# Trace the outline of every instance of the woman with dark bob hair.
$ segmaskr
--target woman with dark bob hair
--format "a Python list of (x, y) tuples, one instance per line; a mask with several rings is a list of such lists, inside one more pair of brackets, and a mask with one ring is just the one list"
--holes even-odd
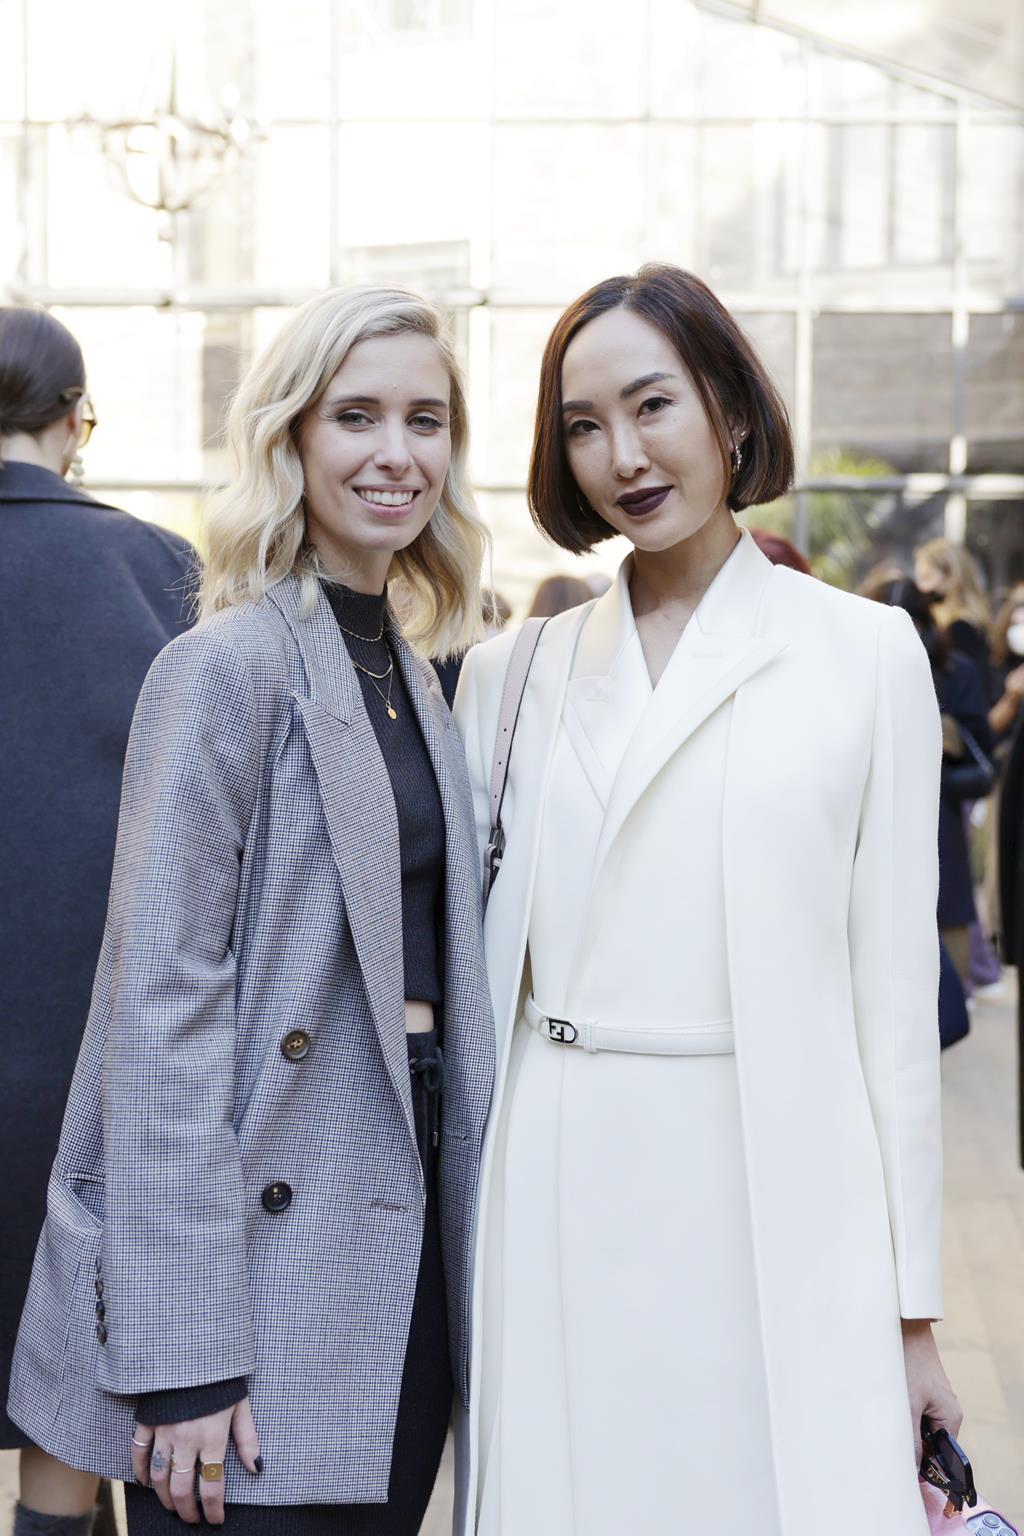
[[(738, 323), (694, 275), (661, 264), (597, 284), (561, 316), (544, 352), (529, 493), (534, 520), (561, 547), (581, 554), (617, 533), (633, 546), (608, 594), (546, 623), (521, 697), (501, 815), (506, 844), (486, 915), (485, 940), (498, 1039), (496, 1094), (485, 1151), (472, 1321), (475, 1350), (461, 1531), (593, 1536), (677, 1531), (854, 1536), (871, 1523), (908, 1536), (928, 1531), (916, 1473), (923, 1418), (956, 1431), (961, 1417), (930, 1332), (942, 1309), (935, 842), (941, 735), (927, 659), (906, 614), (844, 594), (767, 560), (733, 514), (784, 494), (794, 466), (786, 408)], [(488, 788), (500, 721), (504, 762), (517, 695), (511, 632), (470, 652), (455, 711), (466, 744), (482, 840), (490, 827)]]

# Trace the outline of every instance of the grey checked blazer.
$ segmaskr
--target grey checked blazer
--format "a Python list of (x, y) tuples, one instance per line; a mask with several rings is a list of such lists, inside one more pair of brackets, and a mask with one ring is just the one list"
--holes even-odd
[[(254, 1479), (228, 1450), (226, 1500), (244, 1503), (383, 1501), (422, 1236), (424, 1185), (415, 1139), (405, 1038), (399, 842), (393, 792), (347, 651), (322, 592), (308, 618), (301, 617), (297, 579), (276, 584), (263, 602), (228, 610), (172, 642), (155, 661), (140, 698), (129, 743), (109, 913), (88, 1023), (72, 1087), (14, 1362), (9, 1413), (33, 1440), (72, 1466), (125, 1479), (136, 1393), (246, 1375), (267, 1469)], [(493, 1080), (493, 1028), (483, 962), (475, 829), (462, 749), (432, 670), (406, 646), (389, 615), (390, 636), (435, 769), (446, 820), (445, 1092), (440, 1169), (442, 1230), (455, 1384), (466, 1397), (470, 1251), (480, 1148)], [(304, 1060), (287, 1059), (280, 1042), (297, 1028), (313, 1040)], [(293, 1190), (287, 1210), (266, 1210), (260, 1196), (276, 1182)]]

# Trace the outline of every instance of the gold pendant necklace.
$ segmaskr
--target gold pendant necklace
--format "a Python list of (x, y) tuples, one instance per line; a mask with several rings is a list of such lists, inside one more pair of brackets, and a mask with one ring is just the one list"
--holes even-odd
[[(391, 699), (394, 677), (394, 661), (392, 660), (386, 671), (378, 674), (372, 672), (361, 664), (353, 660), (353, 665), (370, 679), (372, 687), (384, 703), (388, 717), (393, 721), (398, 719), (397, 713), (391, 703)], [(386, 696), (378, 684), (378, 680), (388, 677), (388, 686)]]

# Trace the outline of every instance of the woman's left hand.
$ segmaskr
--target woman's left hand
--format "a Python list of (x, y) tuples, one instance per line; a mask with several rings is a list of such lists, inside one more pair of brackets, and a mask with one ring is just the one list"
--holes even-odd
[(905, 1367), (915, 1440), (916, 1465), (920, 1466), (922, 1455), (921, 1422), (925, 1417), (933, 1428), (942, 1428), (955, 1437), (959, 1432), (963, 1417), (961, 1409), (943, 1368), (932, 1332), (930, 1320), (902, 1320), (902, 1331)]

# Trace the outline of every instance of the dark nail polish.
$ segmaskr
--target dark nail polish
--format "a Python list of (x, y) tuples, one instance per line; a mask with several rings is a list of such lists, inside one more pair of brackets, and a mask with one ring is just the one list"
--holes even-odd
[(264, 1466), (264, 1462), (261, 1454), (254, 1459), (254, 1464), (257, 1474), (262, 1473)]

